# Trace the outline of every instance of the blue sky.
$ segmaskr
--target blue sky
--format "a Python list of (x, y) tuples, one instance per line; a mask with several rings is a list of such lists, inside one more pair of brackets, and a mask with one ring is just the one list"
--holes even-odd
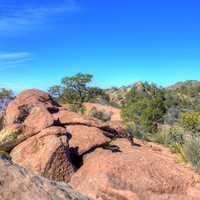
[(104, 87), (118, 86), (130, 84), (138, 80), (145, 80), (162, 85), (167, 85), (184, 80), (200, 80), (200, 2), (197, 0), (150, 0), (66, 0), (0, 0), (0, 87), (8, 87), (18, 91), (29, 88), (35, 88), (46, 89), (51, 85), (59, 83), (60, 79), (65, 76), (69, 76), (79, 72), (90, 73), (94, 75), (93, 85)]

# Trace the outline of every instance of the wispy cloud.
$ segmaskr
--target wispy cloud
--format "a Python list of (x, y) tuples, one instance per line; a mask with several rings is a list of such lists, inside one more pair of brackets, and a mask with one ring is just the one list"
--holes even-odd
[(29, 58), (31, 58), (31, 54), (28, 52), (10, 52), (8, 53), (0, 53), (0, 61), (16, 61), (23, 60)]
[(0, 51), (0, 71), (12, 68), (14, 68), (22, 64), (24, 64), (30, 61), (32, 61), (32, 54), (28, 52), (13, 52), (1, 53)]
[(44, 23), (52, 16), (62, 16), (62, 14), (64, 14), (68, 12), (73, 12), (79, 10), (79, 6), (77, 4), (76, 0), (66, 0), (63, 2), (57, 3), (53, 5), (19, 5), (19, 6), (15, 4), (0, 4), (0, 30), (1, 32), (13, 30), (15, 31), (18, 30), (28, 30), (38, 26), (39, 24), (43, 24)]

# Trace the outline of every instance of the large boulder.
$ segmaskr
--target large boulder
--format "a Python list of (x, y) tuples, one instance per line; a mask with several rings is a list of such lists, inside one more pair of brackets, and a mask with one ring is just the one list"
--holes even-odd
[(84, 165), (72, 176), (71, 184), (79, 191), (95, 199), (99, 198), (116, 200), (118, 199), (131, 200), (175, 200), (173, 199), (182, 200), (200, 200), (200, 197), (196, 195), (198, 191), (188, 193), (188, 188), (192, 187), (193, 183), (195, 183), (195, 174), (190, 170), (177, 164), (174, 157), (163, 147), (146, 144), (141, 143), (133, 148), (125, 139), (118, 139), (112, 144), (119, 147), (120, 151), (116, 153), (108, 150), (100, 149), (96, 149), (94, 152), (87, 155), (84, 160)]
[(67, 131), (69, 135), (69, 146), (72, 151), (73, 149), (73, 152), (79, 154), (77, 155), (82, 155), (90, 150), (100, 146), (108, 142), (110, 142), (110, 138), (109, 138), (105, 136), (103, 131), (95, 127), (90, 127), (82, 125), (76, 125), (72, 126), (66, 126)]
[(55, 123), (52, 113), (59, 110), (58, 106), (51, 98), (47, 93), (38, 90), (32, 89), (34, 90), (28, 90), (24, 92), (17, 96), (14, 100), (10, 102), (5, 112), (4, 119), (4, 129), (0, 133), (0, 150), (4, 150), (9, 151), (13, 148), (18, 144), (29, 137), (37, 134), (44, 129), (53, 126)]
[(38, 134), (27, 139), (23, 142), (18, 145), (12, 150), (10, 154), (14, 162), (26, 168), (39, 175), (41, 175), (52, 180), (69, 182), (70, 179), (75, 170), (70, 158), (68, 144), (68, 140), (65, 129), (61, 127), (51, 127), (46, 129), (45, 129)]
[(32, 90), (27, 90), (23, 92), (19, 95), (12, 101), (9, 104), (6, 110), (4, 118), (5, 122), (5, 126), (6, 126), (18, 123), (23, 124), (23, 123), (27, 126), (31, 127), (35, 129), (35, 132), (38, 132), (45, 128), (51, 126), (54, 122), (53, 118), (50, 111), (56, 104), (50, 97), (47, 93), (34, 89)]
[(46, 179), (39, 176), (34, 175), (23, 168), (16, 165), (9, 161), (0, 158), (0, 199), (3, 200), (88, 200), (90, 199), (78, 193), (73, 190), (72, 187), (67, 184), (50, 181)]

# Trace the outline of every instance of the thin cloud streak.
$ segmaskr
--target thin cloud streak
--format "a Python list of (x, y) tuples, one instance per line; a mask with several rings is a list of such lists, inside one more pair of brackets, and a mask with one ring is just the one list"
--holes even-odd
[(0, 71), (4, 71), (8, 69), (15, 68), (23, 65), (27, 63), (32, 61), (33, 60), (32, 55), (31, 53), (27, 52), (10, 52), (8, 53), (0, 53)]
[(28, 30), (40, 24), (42, 24), (46, 22), (50, 16), (59, 15), (65, 14), (65, 13), (69, 12), (73, 12), (79, 10), (79, 6), (77, 5), (76, 1), (72, 0), (69, 0), (57, 6), (47, 7), (29, 7), (19, 8), (15, 6), (9, 5), (0, 5), (0, 13), (1, 11), (0, 18), (0, 31), (4, 31), (19, 30)]
[(32, 54), (28, 52), (10, 52), (8, 53), (0, 53), (0, 61), (20, 61), (24, 60), (29, 59), (32, 57)]

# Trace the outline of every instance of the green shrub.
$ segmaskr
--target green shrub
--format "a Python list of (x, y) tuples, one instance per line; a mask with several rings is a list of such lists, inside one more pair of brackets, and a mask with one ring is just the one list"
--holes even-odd
[(131, 136), (138, 139), (150, 140), (149, 138), (150, 134), (142, 129), (139, 125), (137, 125), (133, 122), (131, 123), (126, 123), (126, 125), (125, 132), (127, 136), (131, 137)]
[(172, 152), (177, 154), (178, 156), (178, 161), (182, 163), (187, 163), (188, 161), (187, 156), (184, 150), (184, 146), (180, 144), (176, 143), (174, 145), (170, 147), (170, 148)]
[(96, 107), (93, 107), (90, 112), (89, 114), (90, 116), (98, 119), (104, 122), (107, 122), (111, 120), (112, 114), (111, 112), (107, 112), (104, 110), (97, 110)]
[(152, 140), (155, 142), (166, 145), (171, 147), (178, 144), (183, 145), (185, 141), (185, 133), (183, 128), (176, 126), (162, 125), (158, 130), (158, 132), (152, 136)]
[(195, 138), (197, 139), (193, 139), (186, 142), (184, 146), (184, 149), (187, 159), (198, 172), (200, 172), (200, 138)]
[(166, 145), (168, 142), (168, 136), (170, 132), (171, 127), (164, 125), (163, 127), (162, 125), (154, 135), (152, 135), (152, 141), (157, 143)]
[(193, 132), (194, 133), (198, 132), (200, 128), (200, 113), (198, 112), (193, 111), (191, 112), (186, 112), (182, 114), (181, 118), (181, 122), (185, 129), (186, 129)]
[(158, 124), (163, 122), (163, 118), (166, 112), (164, 101), (165, 101), (164, 92), (161, 88), (159, 88), (154, 85), (146, 83), (144, 83), (143, 86), (144, 87), (141, 91), (136, 88), (131, 89), (128, 94), (126, 98), (126, 102), (123, 107), (122, 110), (122, 117), (125, 122), (131, 123), (133, 122), (137, 124), (144, 133), (155, 133), (157, 130), (157, 126)]
[(81, 104), (77, 104), (73, 103), (75, 104), (70, 104), (69, 106), (69, 110), (73, 112), (84, 114), (85, 110), (84, 106)]

